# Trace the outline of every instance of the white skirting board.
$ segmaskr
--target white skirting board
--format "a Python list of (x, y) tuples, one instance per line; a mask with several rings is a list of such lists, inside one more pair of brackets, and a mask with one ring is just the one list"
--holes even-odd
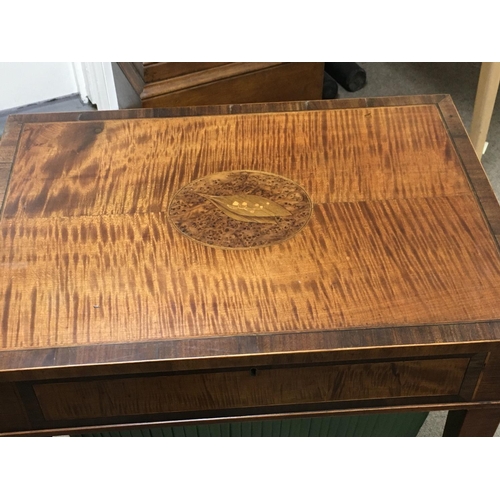
[(87, 99), (92, 103), (96, 105), (98, 110), (115, 110), (119, 109), (116, 89), (111, 62), (87, 62), (83, 63), (73, 63), (76, 78), (82, 100)]

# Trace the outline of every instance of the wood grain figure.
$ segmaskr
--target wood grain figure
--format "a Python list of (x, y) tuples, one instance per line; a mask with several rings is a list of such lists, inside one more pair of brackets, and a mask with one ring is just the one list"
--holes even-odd
[[(500, 408), (500, 253), (500, 208), (449, 96), (411, 96), (374, 99), (246, 104), (10, 117), (0, 148), (0, 305), (0, 433), (78, 432), (80, 428), (228, 418), (270, 418), (274, 416), (322, 413), (449, 409), (451, 417), (446, 432), (464, 435), (494, 428), (499, 412), (482, 410)], [(229, 69), (223, 65), (201, 68), (199, 72)]]

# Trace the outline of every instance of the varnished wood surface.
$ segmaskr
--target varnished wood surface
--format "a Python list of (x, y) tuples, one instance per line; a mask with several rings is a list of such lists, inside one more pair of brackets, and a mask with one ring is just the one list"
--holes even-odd
[[(478, 381), (472, 375), (479, 365), (487, 360), (487, 367), (499, 365), (494, 359), (500, 348), (499, 342), (479, 342), (472, 347), (466, 343), (458, 343), (447, 337), (443, 343), (416, 347), (411, 345), (394, 347), (386, 337), (387, 347), (358, 349), (351, 341), (339, 347), (339, 338), (349, 337), (348, 332), (341, 331), (338, 335), (323, 335), (332, 342), (324, 342), (317, 351), (305, 350), (304, 346), (310, 335), (314, 338), (310, 341), (316, 347), (318, 342), (315, 334), (304, 334), (303, 338), (294, 339), (290, 334), (234, 337), (211, 338), (180, 342), (176, 340), (138, 343), (106, 344), (61, 348), (1, 351), (1, 380), (11, 382), (95, 376), (170, 373), (177, 371), (224, 370), (236, 367), (282, 366), (304, 364), (350, 362), (377, 362), (381, 360), (397, 360), (419, 358), (444, 358), (460, 356), (472, 359), (467, 372), (472, 384)], [(371, 331), (371, 336), (350, 336), (359, 343), (376, 338), (381, 329)], [(492, 400), (497, 398), (496, 393), (491, 392), (474, 398)], [(26, 371), (24, 364), (27, 357), (38, 370)], [(464, 387), (465, 392), (470, 395), (470, 387)], [(497, 385), (491, 383), (490, 390)], [(251, 350), (252, 354), (243, 353)], [(277, 338), (277, 342), (269, 341)]]
[(186, 75), (182, 74), (176, 77), (171, 77), (165, 80), (156, 79), (154, 83), (149, 84), (144, 90), (141, 98), (145, 100), (154, 98), (164, 94), (173, 92), (201, 85), (251, 72), (269, 68), (280, 65), (282, 63), (231, 63), (223, 65), (211, 66), (203, 71), (199, 71), (191, 72)]
[(13, 161), (17, 148), (18, 144), (18, 139), (22, 128), (22, 124), (17, 121), (14, 117), (9, 117), (6, 124), (4, 131), (0, 140), (0, 163), (2, 164), (14, 162)]
[[(187, 122), (184, 118), (125, 122), (119, 121), (24, 124), (16, 162), (16, 175), (12, 180), (10, 194), (2, 218), (26, 216), (33, 217), (144, 213), (166, 210), (168, 190), (179, 189), (192, 179), (221, 171), (242, 169), (269, 171), (300, 182), (317, 204), (324, 203), (401, 199), (467, 194), (472, 194), (457, 156), (434, 107), (379, 108), (367, 113), (362, 109), (273, 114), (194, 117)], [(400, 139), (394, 135), (399, 128), (414, 128), (413, 132)], [(268, 141), (257, 140), (259, 133), (267, 134)], [(19, 211), (19, 204), (23, 204), (24, 212)], [(344, 144), (357, 144), (345, 148)]]
[[(7, 187), (8, 181), (10, 175), (11, 163), (5, 162), (4, 163), (0, 163), (0, 193), (4, 193), (5, 192)], [(1, 204), (0, 202), (0, 206), (1, 208)]]
[[(27, 122), (41, 122), (56, 120), (85, 120), (92, 118), (104, 119), (108, 118), (117, 119), (131, 119), (141, 117), (189, 115), (212, 113), (226, 113), (265, 112), (307, 109), (374, 106), (416, 104), (422, 103), (437, 104), (441, 107), (445, 106), (453, 108), (453, 104), (448, 104), (450, 100), (441, 96), (426, 96), (418, 97), (411, 96), (403, 98), (359, 99), (352, 99), (344, 101), (331, 101), (299, 103), (282, 103), (258, 105), (242, 105), (196, 108), (176, 108), (168, 110), (152, 109), (133, 110), (116, 112), (80, 113), (69, 113), (49, 115), (37, 115), (19, 116), (15, 118), (14, 125), (18, 130), (18, 123)], [(484, 182), (489, 189), (491, 194), (491, 189), (485, 177), (480, 178), (482, 168), (479, 163), (480, 171), (476, 177)], [(446, 119), (448, 123), (452, 120), (457, 121), (457, 117), (447, 110)], [(395, 342), (407, 342), (407, 340), (397, 336), (393, 338)], [(417, 330), (419, 336), (428, 331), (424, 327)], [(460, 131), (460, 122), (459, 117), (457, 128), (453, 132), (455, 136)], [(489, 213), (489, 222), (494, 219), (493, 214)], [(433, 334), (429, 333), (426, 337), (428, 342)], [(467, 136), (462, 126), (461, 134)], [(378, 337), (383, 338), (382, 332), (378, 332)], [(490, 201), (490, 205), (495, 209), (495, 204)], [(451, 338), (446, 334), (440, 338)], [(486, 330), (485, 335), (480, 338), (488, 338)], [(469, 163), (464, 166), (469, 169)], [(410, 336), (409, 341), (414, 337)], [(483, 204), (485, 199), (483, 194)]]
[[(5, 260), (2, 279), (5, 283), (2, 347), (7, 349), (177, 338), (275, 332), (326, 330), (408, 324), (485, 320), (492, 319), (498, 309), (499, 269), (495, 264), (496, 248), (491, 244), (483, 248), (485, 262), (478, 260), (474, 242), (486, 238), (479, 218), (470, 217), (475, 207), (471, 200), (459, 199), (460, 206), (469, 217), (458, 216), (448, 203), (418, 203), (409, 208), (407, 204), (339, 205), (339, 211), (328, 205), (316, 209), (308, 227), (280, 247), (271, 247), (242, 253), (213, 249), (184, 238), (173, 229), (165, 215), (101, 216), (97, 222), (91, 218), (62, 218), (26, 219), (20, 228), (13, 220), (2, 223), (3, 246), (17, 261)], [(416, 231), (406, 237), (415, 262), (407, 255), (400, 256), (390, 250), (400, 242), (394, 229), (369, 230), (371, 219), (390, 213), (394, 225), (399, 217), (411, 218)], [(444, 214), (450, 219), (451, 228), (467, 224), (473, 235), (461, 238), (444, 231), (435, 215)], [(324, 220), (333, 218), (347, 222), (326, 232)], [(357, 236), (348, 230), (354, 224), (367, 226), (367, 234)], [(306, 250), (311, 242), (323, 259), (319, 261)], [(334, 276), (322, 285), (320, 276)], [(341, 261), (327, 259), (331, 254), (342, 257)], [(287, 252), (287, 266), (283, 266), (283, 251)], [(223, 257), (229, 267), (217, 266)], [(434, 247), (424, 239), (436, 238)], [(155, 244), (144, 246), (145, 240)]]
[(216, 63), (208, 62), (195, 63), (191, 62), (186, 63), (184, 62), (157, 62), (149, 64), (144, 62), (144, 79), (146, 83), (151, 83), (162, 80), (168, 79), (187, 74), (206, 70), (208, 69), (226, 65), (231, 63), (223, 62)]
[[(372, 99), (296, 102), (20, 116), (10, 118), (0, 148), (0, 200), (8, 184), (1, 229), (2, 348), (0, 352), (0, 433), (98, 425), (168, 421), (165, 413), (145, 413), (159, 404), (154, 398), (145, 402), (140, 414), (130, 414), (138, 399), (119, 415), (86, 418), (99, 407), (99, 384), (143, 384), (144, 396), (154, 393), (154, 377), (200, 377), (200, 370), (209, 370), (215, 378), (254, 369), (319, 370), (312, 379), (325, 381), (325, 392), (318, 396), (302, 371), (303, 400), (294, 402), (279, 388), (250, 392), (254, 408), (262, 397), (261, 416), (412, 409), (480, 410), (500, 403), (500, 325), (497, 308), (499, 207), (452, 102), (446, 96), (413, 96)], [(166, 212), (169, 196), (193, 179), (219, 170), (240, 170), (249, 157), (254, 169), (288, 176), (307, 190), (315, 206), (310, 223), (300, 234), (279, 246), (227, 253), (187, 240), (170, 225)], [(230, 407), (218, 380), (212, 393), (219, 403), (205, 410), (210, 418), (245, 418), (253, 409)], [(367, 366), (387, 367), (369, 380), (384, 379), (381, 391), (368, 383), (339, 384), (328, 400), (331, 377), (358, 381)], [(479, 434), (479, 427), (494, 429), (496, 414), (472, 413), (462, 427)], [(93, 387), (87, 409), (64, 402), (67, 387), (85, 392)], [(407, 378), (401, 386), (390, 376), (392, 365), (402, 366)], [(186, 412), (179, 394), (179, 414), (172, 420), (196, 418), (196, 412)], [(361, 399), (363, 389), (377, 399)], [(330, 371), (321, 372), (324, 363), (335, 365)], [(396, 399), (382, 392), (392, 386)], [(455, 433), (466, 433), (450, 421)], [(297, 380), (296, 372), (282, 381)]]
[(196, 408), (200, 411), (237, 408), (252, 408), (273, 405), (336, 402), (357, 399), (401, 398), (415, 396), (435, 396), (458, 395), (468, 362), (466, 358), (346, 365), (326, 365), (284, 368), (269, 367), (228, 372), (169, 375), (143, 378), (121, 378), (105, 380), (35, 384), (34, 389), (46, 420), (64, 420), (161, 413), (184, 412)]
[[(498, 320), (499, 310), (496, 298), (500, 284), (500, 264), (496, 247), (437, 109), (431, 105), (361, 109), (197, 117), (156, 120), (24, 123), (2, 221), (4, 282), (3, 297), (8, 307), (3, 317), (2, 347), (10, 349), (256, 333), (312, 331), (404, 325)], [(203, 247), (174, 232), (165, 213), (172, 196), (189, 181), (221, 171), (233, 170), (240, 166), (286, 176), (304, 187), (315, 205), (312, 219), (302, 233), (279, 246), (241, 254)]]
[(207, 104), (268, 102), (289, 100), (320, 99), (322, 94), (323, 74), (323, 63), (232, 63), (226, 65), (153, 83), (146, 86), (141, 96), (143, 107), (188, 106), (197, 106)]

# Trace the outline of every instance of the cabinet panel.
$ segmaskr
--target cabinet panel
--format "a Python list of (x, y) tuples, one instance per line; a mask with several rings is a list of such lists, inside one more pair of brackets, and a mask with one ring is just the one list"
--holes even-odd
[(450, 358), (341, 365), (330, 365), (251, 369), (233, 371), (164, 375), (68, 382), (42, 383), (33, 386), (45, 418), (49, 420), (66, 420), (181, 412), (194, 410), (201, 411), (299, 404), (426, 396), (445, 396), (458, 395), (470, 358)]

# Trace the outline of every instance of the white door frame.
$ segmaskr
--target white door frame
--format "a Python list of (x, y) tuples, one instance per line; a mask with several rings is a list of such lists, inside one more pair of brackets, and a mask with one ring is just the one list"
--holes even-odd
[(76, 63), (73, 64), (77, 85), (83, 102), (87, 102), (88, 100), (97, 106), (97, 110), (115, 110), (119, 109), (115, 83), (111, 62), (86, 62)]

